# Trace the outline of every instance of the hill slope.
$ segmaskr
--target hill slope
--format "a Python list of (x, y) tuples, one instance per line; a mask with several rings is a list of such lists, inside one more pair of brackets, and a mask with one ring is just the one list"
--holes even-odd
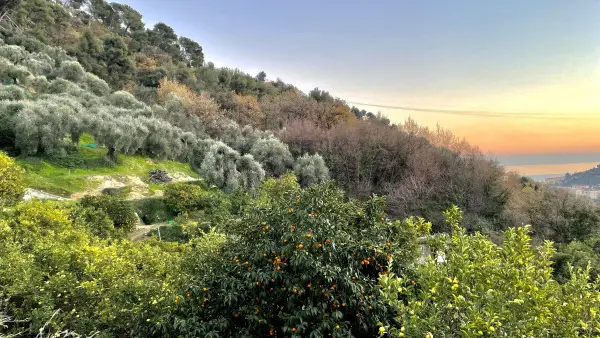
[(571, 174), (566, 174), (563, 181), (560, 185), (567, 186), (572, 186), (576, 185), (587, 186), (600, 186), (600, 165), (585, 171)]

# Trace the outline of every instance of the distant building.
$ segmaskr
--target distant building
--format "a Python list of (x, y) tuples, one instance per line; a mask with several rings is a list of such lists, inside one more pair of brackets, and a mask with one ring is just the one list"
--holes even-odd
[(551, 177), (545, 178), (544, 182), (548, 184), (554, 185), (562, 183), (564, 179), (564, 176), (560, 176), (558, 177)]

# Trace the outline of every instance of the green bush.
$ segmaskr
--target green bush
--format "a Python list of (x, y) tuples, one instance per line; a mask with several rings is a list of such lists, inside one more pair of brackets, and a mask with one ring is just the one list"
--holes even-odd
[(228, 195), (217, 189), (204, 190), (199, 185), (184, 183), (174, 183), (166, 186), (164, 195), (167, 206), (175, 213), (192, 212), (202, 210), (208, 213), (212, 213), (229, 212), (231, 206)]
[(25, 98), (25, 90), (20, 87), (12, 85), (13, 86), (4, 86), (0, 87), (0, 100), (11, 100), (15, 101), (17, 100), (21, 100)]
[(600, 238), (594, 236), (589, 238), (584, 241), (574, 241), (566, 245), (559, 246), (553, 258), (553, 275), (556, 280), (562, 283), (567, 282), (571, 277), (571, 267), (582, 269), (586, 269), (589, 264), (590, 270), (590, 276), (591, 280), (597, 280), (598, 276), (600, 276)]
[(174, 217), (174, 213), (170, 211), (164, 199), (158, 198), (149, 198), (134, 201), (134, 207), (136, 212), (144, 224), (148, 224), (148, 225), (157, 223), (166, 222)]
[(102, 190), (102, 194), (110, 196), (112, 196), (124, 199), (125, 198), (131, 193), (131, 187), (125, 186), (126, 187), (114, 188), (106, 188)]
[(4, 153), (0, 151), (0, 207), (13, 205), (21, 200), (25, 191), (23, 176), (24, 172), (22, 168), (15, 163), (15, 161)]
[(81, 199), (80, 202), (81, 207), (104, 211), (111, 220), (112, 220), (114, 228), (125, 234), (134, 230), (138, 220), (132, 205), (120, 198), (106, 195), (100, 196), (87, 196)]
[(168, 226), (162, 226), (157, 230), (153, 230), (150, 235), (159, 238), (158, 231), (160, 231), (160, 240), (163, 241), (170, 242), (187, 243), (190, 237), (183, 231), (183, 227), (180, 225), (172, 225)]
[[(387, 330), (392, 337), (595, 337), (600, 329), (600, 294), (597, 284), (589, 284), (589, 270), (572, 270), (569, 279), (562, 285), (552, 279), (551, 258), (553, 254), (552, 243), (548, 242), (539, 247), (532, 247), (528, 227), (506, 230), (501, 247), (480, 234), (467, 235), (459, 223), (462, 214), (456, 207), (444, 213), (453, 231), (452, 235), (440, 235), (431, 241), (433, 255), (411, 275), (405, 274), (384, 276), (380, 277), (381, 293), (398, 312), (398, 324), (380, 328), (383, 334)], [(443, 253), (444, 260), (436, 259)]]
[(171, 183), (166, 186), (164, 194), (166, 204), (174, 213), (180, 213), (199, 209), (200, 200), (204, 192), (202, 188), (196, 185), (181, 183)]
[[(307, 190), (288, 190), (284, 198), (273, 201), (271, 208), (257, 208), (245, 214), (237, 227), (230, 228), (229, 239), (217, 253), (218, 261), (208, 264), (202, 259), (190, 258), (190, 271), (196, 272), (188, 290), (190, 296), (182, 302), (175, 321), (181, 324), (181, 336), (255, 337), (259, 336), (326, 337), (329, 333), (338, 336), (372, 337), (378, 332), (378, 322), (390, 320), (394, 314), (380, 296), (377, 285), (377, 277), (391, 270), (400, 271), (414, 256), (416, 248), (410, 245), (416, 238), (416, 232), (403, 222), (386, 222), (383, 210), (386, 202), (378, 197), (366, 202), (348, 201), (342, 192), (331, 185), (316, 185)], [(396, 252), (405, 252), (404, 260)]]
[(87, 336), (102, 337), (169, 337), (172, 330), (168, 321), (169, 312), (176, 306), (176, 292), (182, 288), (185, 275), (181, 269), (183, 263), (180, 258), (185, 248), (177, 244), (160, 242), (152, 240), (136, 243), (125, 240), (104, 240), (91, 235), (87, 230), (69, 219), (70, 203), (34, 201), (20, 204), (12, 210), (7, 219), (0, 219), (0, 294), (2, 306), (1, 312), (14, 319), (9, 325), (0, 329), (0, 337), (56, 337), (53, 332), (60, 332), (68, 328)]

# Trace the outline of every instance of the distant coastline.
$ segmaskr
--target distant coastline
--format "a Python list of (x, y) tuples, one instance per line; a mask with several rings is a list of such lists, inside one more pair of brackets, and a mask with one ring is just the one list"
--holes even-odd
[(550, 177), (562, 176), (566, 173), (570, 173), (581, 172), (593, 168), (598, 165), (600, 161), (594, 162), (566, 163), (541, 164), (523, 165), (505, 165), (505, 168), (510, 171), (516, 171), (522, 175), (531, 177), (535, 180), (543, 180)]

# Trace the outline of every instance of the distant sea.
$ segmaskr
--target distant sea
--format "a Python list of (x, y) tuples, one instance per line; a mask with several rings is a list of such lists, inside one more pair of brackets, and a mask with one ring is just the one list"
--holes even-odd
[(600, 153), (587, 153), (585, 154), (543, 154), (521, 155), (508, 155), (496, 156), (495, 159), (502, 164), (509, 170), (518, 172), (522, 175), (531, 177), (535, 180), (543, 180), (547, 178), (561, 176), (567, 173), (572, 173), (584, 171), (595, 167), (600, 164)]

